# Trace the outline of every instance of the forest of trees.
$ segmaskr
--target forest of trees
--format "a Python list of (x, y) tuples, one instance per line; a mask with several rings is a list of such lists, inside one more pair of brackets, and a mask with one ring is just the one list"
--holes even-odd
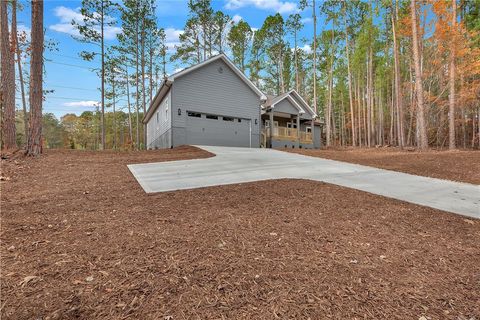
[[(367, 1), (301, 0), (298, 8), (314, 13), (309, 24), (305, 23), (305, 13), (299, 12), (286, 16), (279, 14), (267, 16), (260, 28), (256, 29), (243, 20), (235, 21), (228, 15), (212, 8), (211, 0), (190, 0), (188, 4), (189, 14), (177, 46), (167, 49), (165, 32), (155, 14), (155, 0), (124, 0), (119, 3), (108, 0), (83, 0), (80, 12), (84, 18), (83, 23), (73, 22), (81, 35), (75, 40), (94, 45), (97, 50), (79, 52), (80, 57), (88, 61), (98, 61), (97, 71), (100, 81), (101, 99), (95, 112), (87, 111), (80, 115), (68, 114), (57, 120), (52, 114), (43, 114), (43, 145), (50, 148), (111, 149), (141, 149), (146, 138), (141, 120), (167, 71), (168, 64), (177, 63), (184, 67), (203, 61), (219, 53), (225, 53), (260, 89), (269, 94), (280, 94), (294, 88), (315, 108), (324, 124), (324, 143), (328, 146), (358, 146), (362, 147), (389, 146), (428, 148), (480, 148), (480, 0), (371, 0)], [(38, 85), (38, 60), (33, 57), (34, 47), (33, 30), (31, 43), (25, 43), (15, 27), (15, 9), (18, 1), (2, 1), (1, 19), (2, 61), (2, 147), (9, 148), (28, 143), (39, 120), (38, 92), (30, 89)], [(107, 45), (104, 34), (105, 26), (118, 25), (122, 28), (114, 45)], [(27, 61), (30, 65), (30, 78), (22, 76), (22, 69)], [(15, 95), (21, 97), (22, 109), (15, 111)], [(126, 101), (127, 109), (118, 110), (118, 101)], [(32, 11), (38, 5), (43, 1), (32, 1)], [(15, 86), (15, 74), (20, 85)], [(300, 38), (305, 32), (310, 36)]]

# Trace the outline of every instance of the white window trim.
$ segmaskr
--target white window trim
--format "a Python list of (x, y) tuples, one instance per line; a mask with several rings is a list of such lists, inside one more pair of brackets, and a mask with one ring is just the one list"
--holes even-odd
[[(265, 120), (265, 126), (266, 128), (271, 126), (268, 124), (270, 123), (269, 120)], [(278, 129), (278, 121), (274, 121), (274, 128), (277, 127)]]
[(295, 122), (287, 122), (287, 128), (292, 129), (297, 129), (297, 123)]

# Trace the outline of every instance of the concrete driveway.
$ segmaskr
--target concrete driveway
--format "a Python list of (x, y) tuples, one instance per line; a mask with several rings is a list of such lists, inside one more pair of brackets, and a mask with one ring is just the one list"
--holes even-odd
[(199, 147), (215, 154), (215, 157), (203, 159), (128, 165), (128, 167), (139, 183), (147, 193), (160, 192), (248, 182), (263, 180), (287, 178), (308, 179), (330, 183), (396, 199), (480, 219), (480, 186), (470, 184), (419, 176), (365, 166), (295, 154), (269, 149), (258, 149), (203, 146)]

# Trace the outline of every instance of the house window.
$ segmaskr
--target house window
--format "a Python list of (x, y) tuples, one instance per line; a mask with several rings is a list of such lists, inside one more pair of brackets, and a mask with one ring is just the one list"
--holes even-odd
[(297, 124), (294, 122), (287, 122), (287, 128), (291, 128), (289, 129), (293, 128), (295, 129), (297, 128)]
[(206, 118), (209, 119), (218, 120), (218, 116), (212, 115), (206, 115)]
[(190, 117), (194, 117), (201, 118), (201, 113), (193, 112), (187, 112), (187, 115)]
[(224, 122), (225, 121), (229, 121), (233, 122), (234, 120), (234, 118), (230, 117), (223, 117)]
[[(266, 128), (270, 127), (270, 122), (269, 120), (265, 120), (265, 127), (268, 127)], [(274, 127), (278, 127), (278, 121), (274, 121)]]
[(306, 133), (311, 133), (312, 132), (311, 127), (306, 127)]

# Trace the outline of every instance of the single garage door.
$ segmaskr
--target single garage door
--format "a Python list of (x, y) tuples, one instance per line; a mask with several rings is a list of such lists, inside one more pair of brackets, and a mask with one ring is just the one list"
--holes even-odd
[(235, 147), (249, 147), (251, 139), (250, 134), (250, 119), (245, 119), (216, 115), (212, 115), (187, 111), (186, 136), (187, 144), (194, 145), (230, 146)]

